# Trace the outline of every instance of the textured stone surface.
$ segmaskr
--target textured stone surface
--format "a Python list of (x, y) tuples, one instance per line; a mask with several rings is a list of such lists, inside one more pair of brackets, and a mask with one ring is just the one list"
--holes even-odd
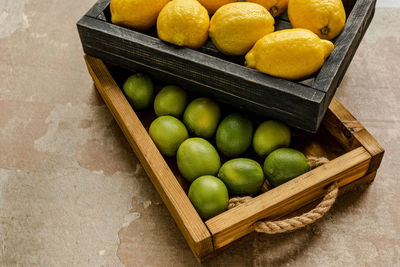
[[(94, 0), (69, 1), (53, 0), (0, 0), (0, 266), (197, 266), (196, 262), (173, 220), (154, 189), (111, 115), (95, 91), (82, 58), (82, 51), (75, 24), (81, 15), (93, 4)], [(342, 196), (327, 217), (302, 231), (274, 236), (260, 236), (209, 261), (205, 266), (400, 266), (400, 185), (399, 181), (400, 133), (400, 14), (399, 1), (379, 1), (375, 17), (336, 95), (386, 148), (386, 155), (375, 182), (369, 188)]]

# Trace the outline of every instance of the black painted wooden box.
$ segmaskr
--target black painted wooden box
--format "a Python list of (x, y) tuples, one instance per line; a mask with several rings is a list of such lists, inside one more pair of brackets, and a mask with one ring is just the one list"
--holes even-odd
[[(234, 106), (271, 118), (279, 119), (294, 127), (312, 132), (316, 132), (363, 36), (367, 29), (374, 15), (376, 0), (343, 0), (347, 16), (347, 21), (343, 32), (334, 40), (335, 48), (319, 72), (307, 80), (294, 82), (270, 76), (244, 66), (244, 57), (227, 57), (218, 52), (209, 40), (199, 51), (186, 48), (181, 48), (158, 40), (155, 27), (143, 33), (111, 24), (109, 6), (110, 0), (100, 0), (78, 21), (77, 25), (84, 52), (89, 55), (100, 58), (107, 62), (130, 70), (143, 71), (167, 82), (181, 85), (184, 88)], [(286, 12), (276, 19), (276, 30), (291, 28)]]

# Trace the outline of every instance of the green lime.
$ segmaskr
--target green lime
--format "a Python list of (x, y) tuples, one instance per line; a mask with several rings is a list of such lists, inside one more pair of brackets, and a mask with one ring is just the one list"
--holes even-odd
[(185, 91), (181, 88), (177, 86), (169, 85), (171, 86), (166, 86), (156, 95), (154, 103), (154, 109), (157, 116), (170, 115), (176, 117), (181, 117), (186, 106), (187, 102), (187, 95)]
[(264, 172), (271, 185), (275, 186), (275, 187), (287, 182), (292, 179), (301, 175), (305, 173), (309, 170), (309, 165), (307, 159), (302, 152), (296, 150), (291, 148), (281, 148), (276, 150), (269, 154), (264, 163)]
[(145, 108), (149, 106), (152, 102), (154, 97), (154, 88), (153, 83), (149, 76), (141, 73), (137, 73), (129, 77), (126, 81), (123, 86), (123, 90), (129, 101), (134, 109), (140, 110)]
[(228, 191), (224, 183), (219, 179), (213, 176), (201, 176), (194, 181), (191, 185), (189, 189), (188, 197), (196, 209), (200, 216), (204, 219), (208, 219), (217, 215), (221, 213), (227, 209), (228, 205), (229, 198)]
[(242, 115), (237, 113), (234, 113), (227, 116), (219, 125), (217, 129), (216, 136), (216, 144), (218, 149), (226, 156), (231, 157), (235, 157), (243, 153), (250, 147), (252, 139), (253, 133), (253, 124), (249, 119)]
[(264, 158), (270, 153), (278, 148), (284, 147), (288, 147), (290, 145), (291, 135), (289, 127), (282, 123), (277, 121), (269, 120), (270, 121), (263, 122), (257, 129), (254, 135), (253, 142), (253, 147), (256, 153), (260, 156)]
[(221, 163), (219, 155), (215, 148), (206, 140), (202, 138), (189, 138), (182, 143), (179, 148), (177, 152), (177, 164), (179, 169), (181, 173), (184, 178), (191, 182), (197, 178), (204, 175), (216, 175), (221, 165)]
[(187, 107), (184, 113), (183, 120), (189, 131), (192, 135), (201, 137), (205, 138), (209, 138), (213, 136), (217, 127), (220, 117), (220, 109), (217, 103), (210, 99), (206, 98), (197, 98), (190, 103)]
[(237, 158), (229, 161), (223, 164), (219, 171), (218, 176), (226, 185), (230, 193), (234, 194), (245, 195), (251, 195), (257, 193), (260, 189), (263, 184), (264, 180), (264, 175), (263, 170), (259, 163), (253, 160), (244, 158)]
[(168, 156), (175, 156), (178, 149), (182, 142), (189, 137), (188, 132), (184, 124), (180, 121), (174, 117), (170, 116), (161, 116), (156, 119), (152, 122), (150, 126), (149, 131), (150, 136), (162, 154)]

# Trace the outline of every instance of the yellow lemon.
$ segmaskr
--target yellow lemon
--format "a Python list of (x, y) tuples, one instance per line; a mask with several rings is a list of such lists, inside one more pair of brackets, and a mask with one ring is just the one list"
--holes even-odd
[(290, 0), (288, 8), (288, 15), (291, 23), (294, 28), (302, 28), (309, 29), (323, 39), (332, 40), (341, 32), (345, 24), (346, 16), (342, 1), (340, 0)]
[(170, 0), (111, 0), (110, 6), (112, 23), (119, 25), (129, 27), (141, 31), (143, 31), (155, 25), (158, 15), (161, 10)]
[(246, 54), (257, 41), (265, 35), (274, 31), (274, 20), (270, 13), (265, 8), (258, 4), (243, 2), (238, 2), (225, 5), (218, 9), (212, 18), (210, 24), (210, 28), (209, 35), (212, 41), (218, 50), (227, 55), (239, 56)]
[(287, 9), (289, 0), (245, 0), (248, 2), (252, 2), (257, 3), (261, 5), (267, 9), (271, 14), (274, 17), (278, 16), (284, 12)]
[(309, 76), (321, 68), (325, 60), (333, 50), (334, 46), (332, 42), (325, 40), (321, 40), (317, 35), (310, 31), (305, 29), (288, 29), (271, 33), (260, 39), (245, 57), (247, 66), (268, 74), (277, 77), (293, 80), (301, 79)]
[(207, 10), (196, 0), (173, 0), (164, 7), (160, 13), (157, 22), (157, 27), (158, 35), (161, 40), (181, 46), (197, 49), (201, 47), (208, 37), (209, 17)]
[(197, 0), (208, 10), (209, 14), (213, 14), (215, 13), (217, 9), (226, 4), (230, 3), (237, 2), (237, 0)]

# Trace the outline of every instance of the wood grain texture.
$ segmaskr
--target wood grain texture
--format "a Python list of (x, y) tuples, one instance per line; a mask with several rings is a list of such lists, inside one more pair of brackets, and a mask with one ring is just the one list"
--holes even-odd
[(316, 116), (324, 99), (324, 93), (320, 91), (304, 85), (266, 75), (257, 71), (229, 61), (186, 48), (179, 48), (173, 45), (165, 43), (156, 38), (108, 23), (100, 20), (87, 17), (83, 17), (77, 24), (85, 53), (98, 57), (127, 69), (147, 72), (168, 82), (178, 84), (193, 92), (209, 96), (227, 104), (245, 109), (256, 113), (283, 121), (295, 127), (315, 132), (317, 128)]
[[(341, 187), (339, 191), (339, 196), (344, 195), (342, 194), (350, 193), (354, 191), (359, 189), (364, 186), (368, 186), (374, 179), (376, 175), (376, 172), (372, 172), (348, 184)], [(246, 235), (233, 242), (232, 242), (225, 246), (218, 248), (211, 254), (206, 255), (206, 256), (200, 260), (204, 262), (223, 253), (226, 250), (232, 249), (243, 244), (243, 243), (254, 238), (261, 233), (258, 233), (254, 231)], [(301, 214), (310, 210), (314, 208), (321, 200), (320, 198), (292, 212), (282, 216), (271, 217), (271, 219), (278, 219), (289, 218), (301, 215)]]
[(278, 217), (293, 211), (321, 197), (325, 192), (325, 187), (334, 181), (339, 181), (339, 186), (341, 187), (364, 176), (368, 170), (371, 156), (362, 146), (332, 161), (282, 185), (258, 196), (244, 205), (235, 208), (206, 221), (207, 226), (213, 236), (215, 250), (232, 242), (253, 231), (253, 224), (261, 219)]
[(318, 122), (318, 125), (324, 117), (328, 107), (348, 68), (363, 37), (371, 22), (374, 15), (376, 0), (346, 0), (344, 4), (347, 14), (351, 9), (351, 11), (347, 18), (345, 26), (342, 32), (334, 41), (335, 48), (322, 67), (314, 81), (312, 87), (320, 90), (326, 93), (325, 100), (321, 106)]
[(323, 122), (324, 127), (340, 142), (342, 146), (349, 150), (351, 150), (357, 147), (362, 146), (369, 152), (372, 158), (368, 173), (376, 171), (380, 165), (384, 155), (384, 149), (377, 141), (351, 113), (339, 102), (337, 98), (333, 98), (326, 116)]
[(98, 0), (89, 10), (85, 15), (86, 16), (94, 18), (97, 18), (100, 14), (104, 12), (104, 11), (109, 5), (111, 1), (112, 0)]
[(199, 258), (213, 251), (213, 246), (211, 236), (209, 232), (167, 164), (158, 150), (140, 121), (104, 64), (101, 60), (88, 56), (85, 57), (89, 71), (95, 83), (96, 87), (112, 113), (137, 156), (149, 177), (174, 219), (187, 241), (194, 254)]

